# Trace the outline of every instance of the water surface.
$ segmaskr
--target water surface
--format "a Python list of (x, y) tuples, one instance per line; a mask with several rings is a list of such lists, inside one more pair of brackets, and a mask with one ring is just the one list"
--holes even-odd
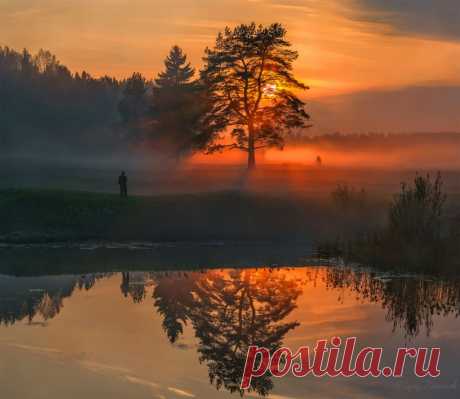
[(460, 306), (460, 284), (454, 280), (437, 280), (413, 276), (383, 276), (372, 272), (339, 266), (305, 266), (292, 268), (254, 268), (166, 271), (131, 271), (99, 273), (23, 276), (0, 275), (0, 390), (2, 398), (179, 398), (202, 398), (239, 397), (238, 389), (246, 348), (251, 343), (264, 343), (273, 349), (285, 344), (293, 349), (305, 345), (314, 346), (316, 339), (356, 336), (360, 345), (383, 346), (390, 358), (396, 347), (407, 345), (441, 347), (441, 377), (437, 379), (418, 379), (409, 375), (397, 380), (366, 378), (317, 378), (313, 377), (273, 379), (266, 377), (257, 380), (247, 397), (266, 395), (274, 399), (307, 398), (459, 398), (457, 381), (460, 376), (460, 322), (457, 317)]

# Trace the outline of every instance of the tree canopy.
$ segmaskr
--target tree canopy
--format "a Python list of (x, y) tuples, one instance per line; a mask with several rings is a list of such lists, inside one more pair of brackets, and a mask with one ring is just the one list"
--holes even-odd
[(195, 71), (187, 60), (187, 56), (179, 46), (175, 45), (174, 44), (164, 62), (165, 70), (159, 73), (157, 78), (155, 80), (155, 84), (157, 88), (174, 87), (180, 87), (190, 85), (194, 76)]
[(187, 60), (187, 56), (176, 44), (171, 49), (165, 60), (165, 70), (159, 73), (154, 82), (149, 114), (151, 121), (149, 129), (149, 137), (154, 145), (173, 156), (178, 157), (190, 153), (196, 149), (196, 138), (200, 133), (200, 122), (205, 109), (205, 103), (199, 100), (203, 93), (202, 87), (194, 77), (195, 71)]
[[(239, 149), (248, 152), (248, 168), (255, 167), (255, 150), (269, 147), (283, 148), (286, 135), (296, 128), (306, 128), (309, 116), (304, 109), (305, 103), (295, 95), (297, 90), (305, 90), (309, 88), (295, 78), (292, 71), (294, 62), (298, 57), (298, 53), (291, 49), (291, 44), (285, 39), (286, 31), (282, 25), (275, 23), (265, 27), (254, 23), (247, 25), (239, 25), (232, 30), (228, 28), (218, 35), (213, 48), (207, 48), (204, 59), (205, 64), (200, 76), (206, 87), (211, 108), (204, 119), (204, 125), (207, 126), (208, 151), (220, 151), (224, 149)], [(230, 128), (232, 142), (228, 144), (220, 144), (221, 133)]]
[(144, 97), (147, 91), (147, 83), (145, 78), (139, 73), (134, 73), (126, 82), (123, 91), (123, 98), (120, 102), (118, 108), (124, 122), (129, 123), (142, 117), (145, 112), (145, 99)]

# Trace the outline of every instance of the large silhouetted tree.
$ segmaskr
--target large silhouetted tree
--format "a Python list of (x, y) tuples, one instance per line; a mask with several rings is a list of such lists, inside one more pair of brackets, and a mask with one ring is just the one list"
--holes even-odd
[[(295, 90), (304, 90), (308, 88), (295, 78), (292, 71), (292, 65), (299, 53), (291, 49), (291, 44), (285, 39), (286, 31), (282, 25), (276, 23), (266, 26), (252, 24), (238, 26), (232, 30), (228, 28), (218, 35), (214, 47), (206, 50), (201, 78), (208, 90), (211, 107), (204, 121), (208, 128), (208, 151), (217, 151), (225, 149), (239, 149), (248, 152), (248, 168), (255, 167), (255, 153), (257, 149), (269, 147), (283, 148), (285, 136), (295, 128), (304, 128), (309, 117), (304, 108), (304, 103), (295, 95)], [(219, 144), (220, 134), (230, 128), (232, 142), (228, 144)]]

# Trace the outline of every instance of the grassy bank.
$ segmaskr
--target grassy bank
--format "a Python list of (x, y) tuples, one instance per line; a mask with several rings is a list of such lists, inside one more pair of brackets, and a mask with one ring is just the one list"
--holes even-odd
[(0, 190), (0, 242), (37, 242), (105, 240), (127, 241), (132, 240), (159, 241), (204, 241), (217, 240), (240, 241), (274, 240), (279, 241), (310, 241), (341, 234), (345, 231), (369, 228), (380, 223), (384, 213), (385, 205), (378, 201), (367, 207), (359, 209), (360, 217), (356, 217), (336, 206), (329, 198), (317, 199), (295, 196), (287, 196), (240, 192), (226, 192), (191, 194), (179, 194), (121, 199), (117, 195), (83, 192), (46, 190), (21, 190)]

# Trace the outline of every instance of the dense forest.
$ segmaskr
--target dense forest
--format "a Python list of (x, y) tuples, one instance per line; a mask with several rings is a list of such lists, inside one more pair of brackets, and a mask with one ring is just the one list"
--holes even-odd
[(123, 83), (109, 77), (94, 78), (86, 72), (72, 74), (66, 66), (60, 64), (56, 57), (48, 51), (41, 50), (35, 55), (24, 49), (21, 53), (4, 46), (0, 51), (0, 140), (2, 152), (25, 150), (24, 151), (58, 147), (70, 147), (77, 146), (82, 148), (112, 145), (114, 136), (113, 129), (118, 120), (117, 107), (120, 90)]
[(153, 145), (161, 145), (172, 152), (180, 152), (191, 146), (178, 132), (195, 127), (197, 105), (198, 85), (192, 79), (195, 72), (178, 46), (174, 46), (165, 62), (166, 68), (154, 81), (149, 81), (139, 73), (134, 73), (125, 81), (106, 76), (94, 79), (88, 72), (73, 73), (48, 51), (41, 50), (33, 54), (26, 50), (19, 52), (7, 47), (0, 48), (0, 141), (2, 152), (43, 151), (47, 148), (70, 148), (74, 151), (89, 150), (96, 153), (123, 147), (149, 142)]
[(186, 60), (186, 56), (179, 47), (174, 46), (165, 61), (165, 71), (158, 74), (156, 79), (148, 80), (138, 72), (122, 81), (108, 76), (94, 78), (88, 72), (73, 73), (48, 51), (42, 49), (35, 55), (25, 49), (21, 52), (5, 47), (0, 47), (0, 151), (5, 154), (12, 153), (26, 154), (45, 153), (63, 149), (77, 154), (90, 152), (95, 154), (117, 150), (125, 150), (147, 145), (175, 156), (190, 152), (196, 144), (190, 142), (205, 103), (196, 100), (203, 92), (194, 77), (195, 71)]

